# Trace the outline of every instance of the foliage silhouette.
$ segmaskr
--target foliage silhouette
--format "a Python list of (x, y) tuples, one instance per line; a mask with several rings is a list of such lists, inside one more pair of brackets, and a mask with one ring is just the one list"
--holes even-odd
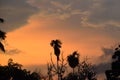
[(71, 68), (73, 68), (73, 72), (74, 74), (74, 69), (79, 63), (79, 53), (78, 55), (77, 51), (76, 51), (71, 54), (73, 55), (70, 54), (67, 58), (68, 63)]
[(54, 53), (57, 57), (57, 60), (59, 60), (60, 51), (61, 45), (62, 44), (60, 40), (56, 39), (57, 40), (52, 40), (50, 44), (54, 49)]
[(96, 72), (94, 70), (94, 64), (93, 66), (90, 62), (89, 64), (87, 60), (85, 60), (81, 62), (76, 66), (78, 67), (76, 71), (77, 72), (71, 73), (69, 73), (66, 77), (65, 76), (63, 80), (97, 80), (96, 76)]
[(4, 21), (4, 19), (2, 18), (0, 18), (0, 22), (3, 23)]
[(56, 55), (57, 59), (57, 65), (56, 67), (52, 59), (52, 53), (51, 56), (51, 63), (48, 64), (48, 72), (49, 80), (53, 80), (53, 78), (52, 77), (57, 74), (58, 76), (58, 80), (62, 80), (63, 75), (65, 72), (65, 65), (67, 64), (64, 64), (63, 54), (61, 59), (61, 61), (59, 57), (60, 55), (61, 50), (60, 52), (61, 44), (62, 44), (60, 40), (56, 39), (57, 40), (52, 40), (50, 44), (54, 49), (54, 54)]
[(22, 65), (17, 63), (14, 63), (12, 59), (9, 59), (8, 61), (8, 65), (4, 66), (0, 66), (0, 80), (40, 80), (41, 79), (38, 73), (34, 72), (30, 73), (32, 72), (25, 70), (27, 69), (22, 69)]
[(78, 72), (80, 80), (87, 80), (85, 79), (90, 80), (97, 80), (96, 75), (95, 68), (94, 70), (95, 66), (90, 63), (86, 60), (82, 61), (78, 66)]
[(120, 77), (120, 44), (116, 49), (115, 47), (115, 51), (112, 57), (113, 61), (114, 60), (111, 64), (111, 66), (112, 70), (106, 70), (105, 72), (107, 80), (120, 80), (119, 75)]
[[(56, 70), (58, 75), (58, 80), (61, 80), (61, 76), (59, 70), (59, 65), (58, 61), (59, 61), (60, 52), (61, 44), (62, 44), (60, 40), (56, 39), (57, 40), (52, 40), (50, 44), (54, 49), (54, 54), (56, 55), (57, 59), (57, 66)], [(54, 68), (55, 68), (55, 67), (54, 66)]]
[[(6, 33), (0, 30), (0, 48), (4, 53), (5, 51), (5, 49), (3, 44), (2, 41), (5, 40), (6, 36)], [(0, 18), (0, 22), (3, 23), (4, 21), (4, 19)]]
[(66, 77), (65, 76), (63, 80), (79, 80), (78, 77), (79, 76), (75, 73), (69, 73)]
[[(64, 60), (62, 56), (62, 59), (59, 59), (58, 58), (59, 56), (57, 55), (61, 55), (59, 54), (61, 53), (57, 54), (57, 52), (60, 52), (61, 42), (60, 41), (56, 39), (57, 40), (52, 40), (50, 44), (51, 44), (51, 45), (54, 49), (54, 53), (57, 57), (57, 66), (57, 68), (53, 62), (52, 57), (52, 53), (51, 56), (51, 63), (50, 63), (46, 66), (48, 66), (48, 75), (49, 79), (47, 80), (53, 80), (53, 77), (56, 73), (58, 76), (58, 80), (87, 80), (85, 79), (92, 80), (97, 80), (96, 76), (96, 72), (94, 70), (94, 66), (90, 63), (87, 62), (87, 60), (85, 60), (80, 63), (79, 58), (80, 55), (79, 54), (77, 51), (75, 51), (71, 54), (67, 56), (67, 60), (68, 64), (71, 68), (73, 68), (73, 72), (68, 73), (68, 75), (63, 77), (64, 72), (65, 74), (66, 68), (67, 68), (65, 63), (64, 62), (65, 58)], [(75, 69), (77, 70), (74, 71), (74, 69)], [(58, 59), (59, 61), (59, 62), (58, 64)], [(56, 47), (57, 49), (54, 48)], [(61, 61), (61, 65), (60, 63)]]

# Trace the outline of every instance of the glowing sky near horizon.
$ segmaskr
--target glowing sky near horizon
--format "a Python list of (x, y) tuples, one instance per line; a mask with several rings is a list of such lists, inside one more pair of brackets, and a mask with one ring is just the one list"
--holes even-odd
[[(0, 58), (1, 64), (6, 64), (9, 58), (13, 58), (14, 61), (24, 65), (33, 65), (46, 64), (50, 59), (50, 55), (51, 51), (53, 54), (53, 49), (50, 45), (50, 41), (54, 39), (59, 39), (63, 42), (61, 51), (64, 53), (64, 57), (76, 50), (79, 52), (82, 57), (83, 57), (87, 56), (91, 58), (94, 63), (99, 63), (102, 61), (98, 58), (103, 55), (104, 55), (101, 48), (104, 47), (109, 47), (114, 44), (119, 42), (120, 38), (119, 33), (120, 35), (120, 13), (119, 6), (120, 0), (67, 0), (0, 0), (0, 17), (1, 17), (5, 19), (5, 23), (1, 24), (0, 25), (0, 29), (1, 29), (7, 32), (7, 36), (5, 44), (7, 50), (6, 54), (0, 54)], [(108, 58), (103, 58), (106, 59)], [(106, 60), (101, 60), (104, 61)]]

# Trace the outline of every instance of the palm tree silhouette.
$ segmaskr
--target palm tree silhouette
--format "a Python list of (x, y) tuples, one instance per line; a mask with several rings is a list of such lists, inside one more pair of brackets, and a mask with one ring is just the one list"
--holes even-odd
[(78, 55), (77, 51), (74, 51), (72, 54), (71, 56), (71, 53), (68, 57), (67, 55), (67, 60), (70, 67), (73, 68), (73, 72), (74, 74), (74, 69), (79, 63), (79, 53)]
[(5, 51), (5, 50), (4, 46), (0, 41), (0, 48), (4, 53)]
[(62, 44), (61, 41), (56, 39), (57, 40), (52, 40), (50, 44), (54, 49), (54, 53), (57, 57), (57, 62), (59, 59), (60, 52), (61, 44)]
[(58, 64), (59, 60), (60, 52), (61, 44), (62, 44), (60, 40), (56, 39), (57, 40), (52, 40), (50, 44), (54, 49), (54, 54), (56, 55), (57, 59), (57, 68), (58, 80), (61, 80), (61, 77), (59, 67), (59, 62)]
[[(4, 46), (1, 41), (4, 40), (5, 40), (6, 36), (6, 33), (0, 30), (0, 48), (4, 53), (5, 51)], [(4, 19), (0, 18), (0, 22), (3, 23), (4, 21)]]

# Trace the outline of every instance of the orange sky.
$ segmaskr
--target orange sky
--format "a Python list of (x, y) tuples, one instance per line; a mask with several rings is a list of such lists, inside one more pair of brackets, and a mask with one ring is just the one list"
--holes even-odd
[[(16, 48), (20, 50), (20, 52), (19, 54), (9, 55), (2, 57), (3, 61), (2, 63), (6, 62), (8, 58), (13, 58), (15, 61), (24, 65), (28, 65), (35, 64), (33, 65), (41, 64), (45, 64), (50, 61), (50, 55), (51, 51), (53, 54), (53, 50), (51, 46), (50, 45), (50, 41), (54, 39), (60, 39), (63, 43), (61, 51), (64, 52), (64, 56), (66, 57), (67, 55), (72, 53), (73, 51), (77, 50), (83, 58), (84, 57), (86, 56), (91, 57), (97, 57), (103, 54), (102, 50), (101, 52), (101, 47), (108, 46), (110, 45), (107, 45), (111, 43), (111, 39), (107, 36), (102, 34), (93, 34), (97, 32), (98, 31), (94, 31), (87, 29), (85, 31), (79, 30), (78, 31), (72, 30), (65, 30), (59, 31), (59, 29), (57, 30), (45, 30), (42, 28), (49, 26), (60, 26), (64, 27), (67, 25), (60, 25), (60, 20), (57, 18), (53, 16), (47, 16), (47, 17), (40, 14), (40, 17), (38, 14), (29, 18), (28, 23), (20, 28), (17, 29), (11, 32), (8, 32), (7, 34), (7, 38), (6, 38), (8, 45), (8, 49), (11, 48)], [(58, 23), (59, 25), (57, 25)], [(94, 36), (91, 36), (92, 35)], [(76, 40), (77, 39), (79, 40)]]

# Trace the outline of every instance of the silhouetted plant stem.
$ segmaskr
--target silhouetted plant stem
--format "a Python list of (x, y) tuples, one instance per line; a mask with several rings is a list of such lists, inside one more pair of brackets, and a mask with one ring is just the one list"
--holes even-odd
[(58, 58), (57, 61), (57, 68), (58, 80), (60, 80), (59, 77), (59, 67)]
[(56, 72), (57, 70), (57, 69), (54, 64), (52, 58), (52, 53), (50, 54), (51, 58), (51, 61), (52, 65), (55, 70)]
[(73, 69), (73, 75), (74, 73), (74, 67)]
[(53, 48), (54, 50), (54, 55), (55, 53), (57, 60), (56, 58), (57, 62), (57, 69), (56, 72), (57, 70), (58, 80), (60, 80), (60, 76), (59, 65), (59, 58), (61, 45), (62, 44), (61, 41), (56, 39), (57, 40), (52, 40), (50, 44)]

